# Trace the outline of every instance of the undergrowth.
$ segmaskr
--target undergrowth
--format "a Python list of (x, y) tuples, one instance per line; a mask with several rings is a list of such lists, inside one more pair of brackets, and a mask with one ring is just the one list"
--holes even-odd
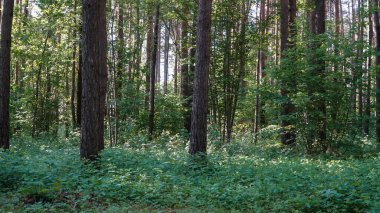
[(359, 159), (352, 157), (339, 158), (324, 156), (311, 157), (284, 149), (272, 140), (255, 144), (243, 139), (217, 149), (210, 148), (206, 163), (199, 165), (188, 156), (185, 145), (173, 139), (165, 145), (150, 144), (142, 146), (109, 148), (103, 151), (100, 160), (95, 163), (85, 162), (79, 159), (78, 141), (75, 137), (69, 140), (57, 140), (46, 137), (37, 140), (22, 138), (12, 139), (12, 147), (10, 151), (0, 152), (0, 212), (17, 211), (37, 212), (44, 211), (75, 212), (89, 210), (113, 212), (232, 212), (380, 212), (380, 156), (376, 154), (366, 156)]

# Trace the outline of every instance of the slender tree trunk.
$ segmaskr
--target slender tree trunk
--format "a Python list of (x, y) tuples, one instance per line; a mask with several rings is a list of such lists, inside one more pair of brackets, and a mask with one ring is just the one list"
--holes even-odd
[[(364, 133), (369, 136), (370, 127), (371, 107), (371, 72), (370, 72), (372, 65), (372, 56), (370, 53), (367, 59), (367, 71), (366, 69), (367, 75), (366, 95), (365, 108), (365, 112), (363, 126)], [(373, 23), (372, 14), (368, 14), (368, 41), (370, 50), (372, 50), (373, 46), (373, 34), (374, 36), (373, 27)], [(372, 6), (370, 6), (372, 0), (368, 0), (368, 10), (372, 9)]]
[(172, 23), (168, 23), (166, 27), (165, 28), (165, 36), (164, 53), (164, 94), (167, 94), (168, 92), (168, 81), (169, 63), (169, 53), (170, 43), (169, 45), (170, 39), (169, 35), (171, 24)]
[[(355, 114), (356, 115), (358, 107), (357, 99), (358, 93), (357, 95), (359, 75), (357, 68), (358, 70), (358, 66), (356, 65), (358, 62), (358, 53), (357, 51), (356, 57), (352, 59), (352, 63), (355, 65), (352, 72), (352, 105), (353, 111)], [(357, 22), (356, 17), (355, 0), (351, 0), (351, 23), (350, 29), (354, 29), (359, 28)], [(357, 40), (357, 31), (355, 30), (351, 30), (352, 43), (355, 43)]]
[(154, 128), (154, 124), (155, 104), (155, 91), (156, 75), (155, 77), (157, 64), (158, 42), (159, 33), (160, 13), (160, 7), (158, 4), (156, 7), (156, 13), (154, 31), (153, 51), (152, 54), (151, 74), (150, 97), (150, 103), (149, 124), (149, 132), (148, 130), (149, 136), (149, 140), (153, 140)]
[[(357, 80), (358, 94), (358, 101), (357, 99), (358, 104), (359, 124), (359, 128), (362, 127), (363, 123), (363, 71), (363, 65), (362, 61), (363, 57), (363, 50), (364, 52), (362, 45), (360, 45), (357, 50), (357, 61), (356, 61), (358, 72), (357, 70), (358, 76)], [(364, 9), (364, 5), (363, 0), (358, 0), (358, 22), (359, 22), (357, 31), (358, 41), (360, 42), (364, 42), (364, 29), (363, 25), (365, 24), (362, 9)]]
[(198, 20), (197, 31), (197, 50), (196, 48), (197, 55), (194, 87), (191, 129), (192, 131), (190, 139), (189, 153), (193, 155), (200, 152), (206, 154), (207, 150), (207, 123), (208, 101), (208, 76), (210, 64), (211, 47), (211, 22), (212, 0), (199, 0)]
[(257, 134), (259, 131), (260, 127), (263, 120), (262, 105), (262, 101), (259, 92), (264, 74), (263, 69), (264, 71), (266, 60), (265, 62), (264, 43), (264, 38), (266, 31), (264, 25), (265, 20), (266, 18), (265, 1), (261, 1), (260, 4), (260, 46), (257, 55), (256, 76), (256, 82), (258, 90), (256, 95), (255, 108), (255, 122), (254, 124), (255, 142), (257, 138)]
[(114, 80), (116, 80), (116, 97), (119, 101), (121, 97), (121, 92), (123, 80), (124, 65), (125, 57), (126, 59), (125, 52), (124, 31), (124, 14), (123, 3), (119, 3), (118, 8), (118, 14), (117, 31), (118, 35), (117, 38), (118, 42), (117, 49), (117, 58), (118, 58), (116, 67), (117, 67), (116, 77), (118, 77)]
[(147, 36), (146, 53), (147, 55), (145, 68), (146, 72), (146, 79), (145, 84), (146, 82), (145, 89), (145, 108), (148, 109), (149, 105), (149, 100), (150, 84), (151, 78), (150, 80), (151, 74), (151, 66), (152, 60), (151, 55), (152, 57), (153, 39), (153, 16), (149, 13), (151, 13), (149, 9), (148, 20), (148, 29)]
[[(43, 67), (43, 62), (41, 61), (38, 68), (37, 75), (35, 91), (35, 103), (33, 107), (35, 109), (33, 109), (32, 128), (32, 137), (35, 137), (36, 135), (37, 128), (39, 124), (37, 121), (38, 114), (39, 108), (39, 98), (40, 90), (41, 74)], [(48, 32), (45, 39), (44, 44), (44, 46), (41, 54), (41, 58), (43, 58), (47, 49), (48, 45), (47, 46), (49, 37), (50, 39), (51, 33), (52, 32)], [(43, 106), (42, 109), (44, 109)]]
[(246, 49), (246, 32), (248, 17), (251, 5), (250, 1), (246, 4), (244, 1), (242, 4), (242, 8), (241, 10), (243, 15), (241, 19), (241, 23), (239, 39), (238, 38), (239, 45), (238, 43), (239, 68), (237, 81), (235, 81), (234, 90), (234, 101), (231, 122), (230, 127), (231, 125), (231, 132), (228, 132), (227, 138), (231, 138), (232, 132), (232, 128), (234, 124), (235, 117), (237, 105), (238, 100), (240, 91), (243, 89), (244, 85), (244, 78), (246, 74), (246, 60), (247, 56)]
[(100, 0), (96, 1), (90, 0), (83, 0), (82, 10), (83, 9), (83, 76), (82, 100), (81, 141), (81, 145), (80, 149), (81, 157), (86, 159), (93, 160), (97, 158), (99, 153), (104, 147), (104, 124), (105, 104), (107, 84), (107, 47), (106, 24), (106, 0)]
[[(123, 72), (118, 69), (122, 61), (120, 58), (116, 63), (116, 47), (115, 43), (119, 44), (124, 42), (123, 38), (120, 39), (120, 29), (119, 27), (120, 21), (118, 18), (117, 25), (117, 37), (115, 40), (113, 37), (110, 43), (111, 47), (108, 52), (108, 54), (110, 57), (110, 62), (108, 66), (108, 75), (110, 78), (108, 82), (108, 88), (106, 96), (106, 118), (108, 126), (106, 127), (108, 131), (108, 136), (111, 148), (117, 143), (115, 139), (117, 134), (116, 127), (116, 112), (117, 106), (116, 108), (118, 86), (122, 83), (121, 80), (117, 78), (118, 72)], [(114, 27), (117, 14), (116, 13), (116, 9), (117, 5), (116, 1), (109, 1), (111, 18), (109, 29), (111, 35), (114, 35), (115, 29)], [(124, 46), (117, 46), (117, 52), (122, 52), (121, 50)], [(118, 54), (118, 57), (122, 56)], [(130, 74), (130, 72), (127, 73)]]
[(181, 43), (181, 94), (183, 101), (183, 106), (185, 110), (184, 113), (184, 126), (186, 130), (187, 130), (189, 134), (191, 131), (191, 102), (190, 98), (191, 96), (190, 81), (189, 64), (188, 59), (189, 61), (189, 48), (188, 50), (189, 42), (189, 38), (188, 34), (189, 28), (188, 18), (189, 12), (185, 5), (185, 7), (183, 10), (184, 18), (181, 25), (182, 28)]
[(232, 44), (233, 28), (233, 24), (230, 20), (231, 14), (228, 7), (225, 12), (226, 20), (224, 24), (225, 26), (223, 33), (225, 36), (225, 41), (223, 53), (223, 74), (224, 78), (223, 85), (223, 100), (224, 104), (223, 135), (223, 139), (222, 137), (223, 142), (229, 143), (231, 139), (232, 133), (231, 118), (232, 120), (233, 102), (234, 98), (232, 94), (232, 84), (234, 80), (234, 76), (232, 72), (232, 62), (233, 64), (231, 49), (233, 48)]
[(83, 44), (82, 37), (83, 39), (82, 32), (82, 28), (81, 26), (79, 31), (80, 33), (78, 56), (78, 71), (77, 90), (77, 113), (77, 117), (76, 122), (77, 122), (76, 126), (80, 128), (81, 126), (81, 122), (82, 118), (81, 114), (82, 104), (82, 79), (83, 61), (83, 51), (82, 53)]
[[(335, 5), (334, 3), (335, 9), (335, 35), (337, 39), (339, 39), (341, 34), (341, 24), (340, 11), (341, 13), (340, 6), (340, 0), (335, 0)], [(338, 103), (339, 97), (335, 97), (332, 104), (332, 121), (336, 123), (338, 112)], [(334, 47), (334, 51), (335, 57), (337, 57), (338, 58), (340, 54), (337, 46)], [(336, 74), (339, 70), (339, 64), (340, 63), (336, 62), (334, 64), (334, 72), (336, 72)], [(336, 78), (334, 78), (334, 82), (335, 84), (338, 83)], [(334, 125), (334, 126), (338, 124), (335, 123)]]
[[(141, 38), (140, 21), (140, 3), (141, 5), (140, 0), (136, 0), (136, 18), (137, 28), (135, 29), (136, 33), (135, 32), (136, 42), (136, 47), (137, 49), (135, 50), (136, 54), (136, 57), (134, 65), (134, 75), (132, 75), (132, 82), (134, 81), (134, 77), (137, 76), (138, 78), (138, 82), (140, 82), (139, 77), (142, 51), (142, 47), (143, 43)], [(138, 87), (137, 92), (139, 91), (139, 85)], [(137, 83), (138, 86), (140, 83)]]
[(179, 45), (179, 40), (180, 34), (179, 23), (177, 20), (175, 27), (175, 59), (174, 76), (174, 94), (179, 94), (178, 85), (178, 78), (179, 62), (178, 64), (179, 58), (179, 54), (180, 50)]
[[(17, 87), (19, 85), (20, 73), (20, 63), (19, 58), (18, 61), (17, 59), (15, 63), (14, 78), (14, 82)], [(18, 0), (16, 0), (16, 7), (18, 7), (21, 15), (23, 14), (22, 1)], [(18, 31), (21, 32), (22, 25), (21, 21), (18, 26)], [(1, 3), (3, 1), (1, 0), (0, 0)]]
[[(76, 77), (77, 51), (77, 40), (76, 42), (77, 35), (77, 31), (76, 29), (77, 25), (77, 21), (75, 17), (74, 21), (73, 38), (74, 38), (72, 54), (72, 63), (71, 78), (72, 84), (71, 93), (71, 97), (70, 101), (71, 109), (72, 123), (73, 127), (75, 127), (77, 123), (76, 118), (75, 99), (76, 91)], [(74, 11), (75, 15), (77, 11), (77, 2), (78, 1), (74, 0)]]
[(256, 74), (256, 82), (257, 88), (255, 101), (254, 120), (254, 128), (253, 132), (255, 135), (254, 140), (256, 143), (257, 139), (257, 133), (259, 132), (260, 124), (260, 98), (259, 91), (258, 91), (260, 87), (260, 80), (261, 74), (260, 76), (261, 69), (260, 67), (261, 63), (261, 59), (260, 55), (261, 50), (259, 50), (256, 55), (257, 55)]
[(1, 32), (0, 55), (0, 148), (9, 149), (10, 144), (9, 141), (10, 136), (9, 117), (9, 108), (10, 92), (10, 88), (11, 50), (11, 46), (12, 36), (11, 38), (13, 16), (14, 0), (4, 1), (4, 8), (1, 15)]
[(178, 45), (176, 45), (175, 48), (175, 55), (174, 72), (173, 76), (174, 80), (174, 94), (178, 95), (178, 52), (177, 54), (178, 49)]
[(156, 58), (157, 56), (156, 69), (156, 85), (157, 83), (156, 89), (157, 93), (160, 93), (160, 89), (161, 73), (161, 22), (159, 22), (158, 29), (158, 42), (157, 51)]

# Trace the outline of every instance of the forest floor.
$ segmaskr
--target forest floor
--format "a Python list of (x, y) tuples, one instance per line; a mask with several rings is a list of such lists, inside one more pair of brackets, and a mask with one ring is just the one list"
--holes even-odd
[(83, 162), (79, 157), (78, 138), (58, 141), (47, 137), (37, 140), (22, 138), (13, 138), (11, 151), (0, 152), (0, 212), (18, 211), (27, 212), (76, 212), (80, 211), (113, 212), (297, 212), (380, 212), (380, 154), (370, 154), (359, 157), (338, 157), (320, 156), (308, 157), (285, 150), (275, 142), (258, 145), (248, 144), (229, 145), (217, 151), (211, 150), (207, 157), (207, 163), (201, 164), (196, 163), (187, 155), (185, 146), (171, 145), (160, 146), (152, 145), (141, 148), (122, 147), (116, 148), (108, 148), (103, 152), (100, 160), (95, 164)]

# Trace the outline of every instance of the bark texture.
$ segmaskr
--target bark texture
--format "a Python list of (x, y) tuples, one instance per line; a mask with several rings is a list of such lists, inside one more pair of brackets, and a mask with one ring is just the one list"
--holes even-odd
[(104, 147), (104, 125), (105, 103), (107, 80), (107, 69), (106, 60), (107, 48), (106, 25), (106, 0), (100, 0), (96, 1), (90, 0), (83, 0), (83, 60), (82, 89), (82, 109), (81, 132), (81, 143), (80, 152), (82, 158), (93, 160), (97, 158), (99, 153)]
[(1, 19), (1, 29), (0, 64), (0, 148), (9, 149), (9, 110), (10, 88), (10, 71), (11, 49), (11, 36), (13, 16), (14, 0), (10, 0), (8, 1), (4, 1), (3, 9)]
[(208, 101), (208, 76), (210, 64), (211, 42), (211, 22), (212, 0), (199, 0), (198, 22), (197, 29), (196, 65), (195, 72), (194, 86), (191, 129), (192, 131), (190, 141), (189, 153), (193, 155), (199, 153), (207, 153), (207, 123)]
[[(284, 60), (287, 56), (287, 52), (292, 45), (290, 41), (289, 35), (294, 35), (294, 23), (296, 11), (295, 4), (295, 0), (281, 0), (280, 5), (280, 29), (281, 37), (280, 41), (281, 51), (281, 66), (284, 67)], [(282, 79), (281, 83), (281, 95), (288, 100), (282, 104), (282, 108), (281, 112), (282, 120), (281, 125), (283, 129), (281, 136), (281, 142), (286, 145), (294, 143), (296, 139), (295, 131), (292, 126), (293, 122), (292, 123), (290, 116), (294, 113), (295, 109), (294, 104), (290, 101), (288, 96), (290, 87), (294, 86), (294, 82), (291, 82), (291, 79)]]

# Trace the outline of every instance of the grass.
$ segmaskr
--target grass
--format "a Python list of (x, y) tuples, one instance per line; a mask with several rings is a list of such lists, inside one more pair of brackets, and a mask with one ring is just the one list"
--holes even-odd
[(226, 146), (218, 151), (213, 150), (208, 154), (206, 163), (200, 165), (187, 155), (185, 147), (171, 142), (164, 146), (152, 145), (141, 148), (122, 147), (105, 149), (98, 163), (93, 164), (80, 160), (77, 139), (59, 141), (47, 138), (36, 140), (15, 137), (12, 142), (12, 150), (0, 153), (0, 212), (16, 211), (39, 212), (43, 211), (62, 212), (95, 211), (120, 212), (270, 212), (380, 212), (380, 154), (375, 154), (360, 158), (332, 158), (324, 156), (312, 157), (286, 153), (274, 142), (256, 145), (239, 142)]

